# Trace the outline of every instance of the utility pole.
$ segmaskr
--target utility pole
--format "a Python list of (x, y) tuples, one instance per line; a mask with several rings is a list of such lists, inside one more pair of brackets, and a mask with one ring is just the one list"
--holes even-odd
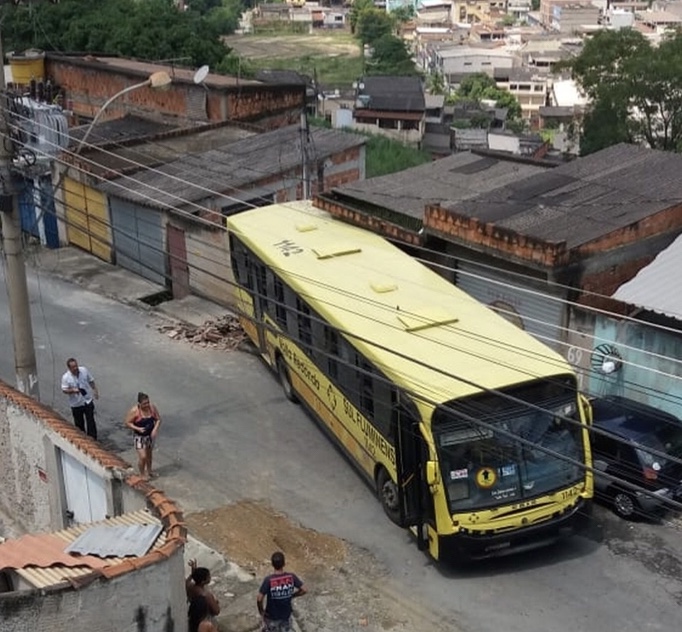
[[(8, 102), (5, 83), (4, 70), (0, 69), (0, 157), (0, 207), (5, 265), (5, 274), (10, 311), (15, 361), (16, 383), (18, 390), (39, 400), (38, 378), (25, 265), (23, 253), (16, 184), (11, 169), (12, 154), (9, 139)], [(4, 64), (4, 55), (0, 38), (0, 59)]]

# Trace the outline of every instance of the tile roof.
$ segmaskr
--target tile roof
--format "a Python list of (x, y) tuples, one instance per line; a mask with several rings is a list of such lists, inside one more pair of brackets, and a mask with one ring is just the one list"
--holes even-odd
[[(105, 575), (104, 569), (117, 566), (128, 560), (121, 557), (102, 558), (91, 555), (77, 555), (66, 553), (65, 549), (91, 528), (96, 525), (103, 526), (138, 526), (148, 524), (160, 524), (160, 520), (152, 515), (148, 510), (140, 510), (91, 524), (82, 524), (53, 533), (24, 536), (14, 540), (7, 540), (0, 545), (0, 570), (13, 569), (25, 580), (36, 588), (43, 588), (56, 585), (88, 575), (94, 570), (100, 571)], [(153, 544), (152, 552), (161, 550), (166, 542), (166, 535), (162, 532)]]
[(682, 236), (678, 236), (667, 248), (660, 252), (652, 262), (643, 268), (629, 281), (619, 287), (613, 295), (613, 298), (629, 304), (662, 314), (678, 320), (682, 320), (682, 294), (671, 290), (679, 284), (678, 278), (682, 269)]
[(682, 155), (625, 144), (619, 144), (554, 168), (549, 172), (540, 172), (507, 184), (476, 196), (469, 196), (465, 203), (441, 204), (458, 214), (548, 242), (565, 242), (568, 249), (574, 248), (637, 222), (663, 210), (682, 203)]
[(485, 156), (470, 152), (462, 152), (416, 167), (395, 173), (349, 184), (333, 189), (335, 197), (353, 202), (367, 203), (399, 214), (417, 219), (421, 226), (425, 205), (439, 203), (445, 206), (477, 195), (484, 191), (493, 189), (536, 173), (543, 173), (548, 167), (517, 160)]
[[(147, 170), (136, 173), (133, 180), (122, 177), (102, 184), (97, 187), (106, 193), (143, 205), (160, 208), (179, 207), (178, 201), (197, 202), (215, 196), (214, 191), (228, 192), (297, 169), (301, 163), (301, 135), (299, 126), (292, 125), (227, 144), (222, 147), (200, 153), (189, 154), (152, 170)], [(359, 135), (335, 130), (313, 127), (310, 131), (313, 158), (321, 161), (336, 153), (365, 144), (366, 138)]]

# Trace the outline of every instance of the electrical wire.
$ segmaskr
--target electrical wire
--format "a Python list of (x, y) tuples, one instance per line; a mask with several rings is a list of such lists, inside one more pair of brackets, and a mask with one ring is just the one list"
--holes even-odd
[[(569, 328), (563, 328), (565, 332), (566, 331), (571, 331), (567, 329)], [(535, 321), (538, 322), (542, 322), (540, 321)], [(640, 320), (639, 322), (641, 322)], [(584, 350), (586, 350), (585, 348)]]
[[(532, 443), (529, 445), (534, 445)], [(513, 434), (512, 436), (514, 436)]]

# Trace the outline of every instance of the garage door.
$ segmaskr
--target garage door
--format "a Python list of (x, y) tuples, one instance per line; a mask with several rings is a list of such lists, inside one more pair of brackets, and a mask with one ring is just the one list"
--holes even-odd
[(70, 244), (77, 246), (108, 262), (112, 262), (112, 239), (105, 195), (99, 191), (70, 178), (66, 177), (64, 181), (64, 192), (65, 214), (67, 226), (67, 237)]
[(484, 303), (512, 322), (555, 349), (564, 350), (559, 343), (562, 339), (561, 325), (563, 313), (563, 302), (548, 294), (547, 284), (507, 274), (498, 270), (466, 262), (458, 262), (457, 286), (478, 300)]
[(166, 284), (165, 256), (161, 213), (153, 210), (137, 206), (119, 198), (111, 197), (109, 201), (114, 239), (115, 258), (116, 264), (150, 280), (155, 283), (162, 285)]

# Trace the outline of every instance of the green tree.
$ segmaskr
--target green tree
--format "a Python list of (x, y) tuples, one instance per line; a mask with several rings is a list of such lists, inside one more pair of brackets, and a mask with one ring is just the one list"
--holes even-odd
[(363, 9), (358, 18), (357, 25), (357, 35), (363, 44), (373, 44), (386, 35), (392, 35), (394, 30), (395, 24), (393, 18), (384, 11), (374, 8)]
[(411, 4), (398, 7), (391, 12), (391, 14), (396, 23), (405, 23), (410, 21), (415, 18), (416, 14), (414, 5)]
[(34, 47), (46, 50), (89, 52), (96, 54), (113, 54), (151, 60), (175, 58), (187, 58), (185, 64), (197, 66), (207, 64), (216, 67), (231, 50), (219, 40), (225, 25), (209, 21), (208, 15), (222, 7), (209, 7), (206, 16), (194, 10), (179, 11), (171, 0), (108, 0), (96, 3), (91, 0), (62, 0), (58, 4), (42, 3), (15, 6), (1, 5), (0, 13), (6, 50), (23, 50)]
[(415, 75), (419, 74), (404, 41), (393, 35), (387, 34), (375, 41), (372, 46), (373, 50), (372, 57), (367, 64), (367, 74), (382, 75)]
[(464, 78), (460, 84), (455, 96), (456, 100), (464, 99), (476, 101), (490, 100), (495, 102), (495, 107), (507, 109), (507, 117), (511, 120), (517, 119), (521, 117), (521, 108), (517, 99), (508, 91), (498, 88), (493, 78), (484, 73), (474, 73)]
[(678, 151), (682, 148), (682, 33), (677, 33), (663, 40), (658, 47), (654, 47), (637, 31), (630, 29), (616, 31), (604, 31), (587, 41), (581, 53), (569, 63), (574, 77), (592, 102), (585, 118), (581, 143), (581, 152), (586, 153), (624, 141), (645, 143), (655, 149)]
[(373, 0), (353, 0), (351, 9), (349, 15), (349, 21), (352, 34), (356, 34), (357, 26), (360, 16), (363, 12), (374, 8)]
[(428, 80), (428, 88), (430, 93), (436, 95), (444, 95), (446, 92), (445, 81), (443, 76), (441, 72), (436, 72), (429, 75)]

